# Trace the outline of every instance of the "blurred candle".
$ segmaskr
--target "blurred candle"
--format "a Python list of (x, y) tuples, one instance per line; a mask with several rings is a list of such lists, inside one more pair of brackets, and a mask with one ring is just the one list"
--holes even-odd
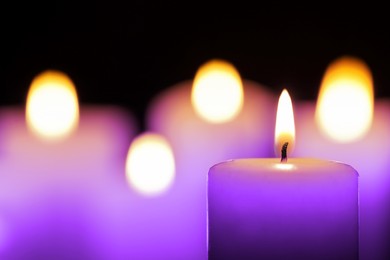
[[(272, 149), (273, 123), (275, 119), (272, 115), (276, 108), (276, 98), (264, 87), (252, 81), (242, 80), (236, 68), (229, 62), (222, 60), (210, 60), (199, 68), (193, 80), (181, 82), (162, 93), (152, 102), (147, 114), (148, 129), (165, 137), (171, 144), (176, 163), (176, 177), (169, 191), (170, 196), (175, 197), (175, 206), (181, 210), (169, 221), (176, 222), (182, 228), (171, 231), (171, 237), (181, 241), (179, 246), (174, 249), (177, 254), (177, 259), (207, 259), (206, 226), (206, 177), (209, 167), (219, 161), (231, 158), (240, 158), (254, 156), (269, 156), (273, 153)], [(166, 224), (161, 221), (161, 226)], [(171, 243), (169, 240), (163, 243)]]
[(124, 162), (130, 141), (136, 130), (134, 119), (130, 113), (118, 107), (112, 106), (86, 106), (79, 108), (76, 91), (73, 83), (67, 75), (59, 71), (49, 70), (37, 75), (32, 82), (27, 100), (26, 111), (17, 107), (5, 107), (0, 110), (0, 151), (1, 165), (0, 180), (0, 210), (7, 220), (6, 247), (0, 255), (2, 259), (66, 259), (73, 258), (94, 259), (98, 251), (91, 241), (94, 235), (88, 228), (89, 222), (93, 222), (89, 209), (95, 198), (91, 197), (93, 191), (107, 175), (114, 179), (119, 177), (112, 171), (113, 167)]
[(360, 219), (360, 260), (367, 260), (373, 259), (380, 260), (390, 259), (390, 148), (390, 100), (380, 100), (374, 100), (373, 81), (370, 69), (365, 62), (355, 57), (345, 56), (332, 62), (327, 69), (322, 82), (317, 104), (310, 102), (301, 103), (297, 108), (297, 137), (300, 141), (300, 145), (296, 150), (296, 156), (314, 156), (334, 160), (340, 160), (353, 166), (359, 173)]
[(279, 260), (290, 259), (313, 260), (358, 259), (358, 173), (350, 166), (339, 162), (308, 158), (295, 158), (287, 160), (286, 155), (292, 153), (288, 149), (294, 142), (294, 123), (292, 105), (288, 93), (284, 90), (279, 101), (275, 131), (275, 147), (279, 154), (282, 150), (282, 161), (278, 158), (249, 158), (225, 161), (212, 166), (209, 171), (208, 178), (209, 257), (209, 259), (256, 259)]
[[(96, 236), (96, 242), (101, 249), (100, 259), (184, 259), (191, 247), (186, 239), (183, 239), (187, 233), (186, 219), (182, 219), (182, 211), (186, 209), (179, 203), (181, 194), (172, 193), (171, 187), (175, 179), (175, 159), (169, 142), (161, 135), (150, 132), (144, 132), (134, 139), (130, 146), (126, 162), (126, 178), (128, 185), (123, 182), (109, 180), (99, 189), (96, 195), (101, 203), (95, 206), (95, 221), (94, 225), (99, 232)], [(120, 170), (124, 171), (124, 167)]]

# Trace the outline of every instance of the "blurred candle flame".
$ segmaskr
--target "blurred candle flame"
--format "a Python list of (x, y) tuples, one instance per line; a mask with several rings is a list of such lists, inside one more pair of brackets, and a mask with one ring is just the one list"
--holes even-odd
[(316, 110), (316, 122), (325, 135), (338, 142), (344, 143), (354, 141), (360, 139), (367, 133), (371, 126), (373, 118), (374, 108), (374, 91), (372, 75), (369, 68), (362, 60), (352, 57), (344, 56), (331, 63), (328, 67), (323, 78), (318, 98)]
[(275, 153), (276, 157), (280, 157), (282, 148), (284, 143), (288, 142), (287, 155), (290, 156), (294, 150), (295, 140), (295, 128), (293, 108), (291, 99), (288, 92), (285, 88), (281, 94), (279, 99), (276, 118), (275, 133)]
[(224, 123), (233, 120), (240, 112), (242, 108), (244, 100), (244, 92), (241, 78), (238, 72), (232, 64), (222, 60), (211, 60), (200, 67), (195, 76), (192, 90), (191, 101), (196, 113), (203, 119), (212, 123)]
[(42, 73), (35, 77), (31, 84), (27, 98), (26, 107), (26, 120), (28, 128), (34, 133), (45, 140), (61, 140), (73, 132), (77, 127), (79, 119), (79, 109), (77, 95), (75, 87), (70, 78), (62, 72), (49, 70)]
[(167, 190), (173, 182), (175, 175), (175, 164), (172, 150), (168, 142), (160, 135), (148, 132), (142, 134), (133, 140), (128, 152), (126, 163), (126, 176), (129, 184), (137, 191), (144, 195), (151, 196), (160, 194)]

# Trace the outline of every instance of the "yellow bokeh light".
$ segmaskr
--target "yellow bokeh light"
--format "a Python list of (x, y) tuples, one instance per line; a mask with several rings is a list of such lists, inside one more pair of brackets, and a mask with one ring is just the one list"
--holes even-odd
[(343, 143), (357, 140), (364, 136), (370, 128), (372, 123), (374, 107), (374, 91), (372, 75), (367, 65), (359, 59), (352, 57), (345, 56), (338, 59), (331, 63), (327, 69), (323, 78), (317, 102), (316, 113), (316, 122), (325, 134), (334, 140)]
[(145, 195), (157, 195), (167, 190), (173, 182), (175, 175), (175, 164), (172, 150), (168, 142), (160, 135), (152, 133), (144, 133), (134, 139), (129, 149), (126, 162), (126, 175), (129, 184), (139, 192)]
[(284, 143), (288, 141), (288, 146), (287, 150), (289, 155), (293, 153), (295, 142), (295, 128), (294, 115), (292, 103), (291, 99), (287, 90), (285, 88), (281, 94), (279, 99), (276, 118), (275, 133), (275, 154), (277, 157), (281, 155), (281, 150)]
[(35, 77), (32, 82), (29, 91), (26, 104), (26, 120), (28, 128), (34, 133), (46, 140), (59, 140), (67, 136), (75, 130), (78, 124), (79, 118), (79, 108), (76, 90), (74, 85), (68, 76), (61, 72), (49, 70), (42, 73)]
[(232, 64), (222, 60), (211, 60), (200, 67), (197, 72), (194, 80), (191, 97), (192, 104), (197, 114), (206, 121), (213, 123), (225, 123), (235, 118), (240, 112), (242, 108), (244, 100), (244, 92), (241, 78), (238, 72)]

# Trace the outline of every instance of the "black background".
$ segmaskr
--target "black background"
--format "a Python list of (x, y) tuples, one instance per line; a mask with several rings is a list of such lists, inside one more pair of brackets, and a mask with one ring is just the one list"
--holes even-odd
[(126, 108), (135, 114), (142, 127), (148, 103), (160, 92), (181, 81), (193, 78), (198, 67), (209, 59), (218, 58), (228, 60), (234, 64), (243, 78), (254, 80), (267, 86), (277, 93), (287, 87), (294, 100), (307, 100), (316, 98), (321, 78), (327, 65), (334, 59), (342, 55), (354, 55), (366, 61), (373, 73), (376, 97), (390, 97), (390, 80), (389, 29), (386, 8), (376, 5), (372, 7), (355, 2), (347, 6), (322, 2), (286, 4), (279, 2), (265, 4), (258, 1), (211, 2), (193, 1), (171, 2), (129, 1), (125, 4), (111, 1), (88, 3), (65, 1), (39, 2), (31, 1), (27, 3), (14, 2), (1, 7), (1, 82), (0, 105), (24, 105), (30, 82), (35, 75), (47, 69), (58, 69), (68, 74), (75, 83), (81, 104), (116, 104)]

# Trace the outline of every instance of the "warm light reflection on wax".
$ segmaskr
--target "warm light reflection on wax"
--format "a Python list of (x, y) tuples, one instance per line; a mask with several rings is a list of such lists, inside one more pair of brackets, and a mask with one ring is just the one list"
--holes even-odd
[(274, 164), (273, 167), (280, 170), (291, 170), (296, 168), (297, 167), (293, 164), (287, 163), (276, 163), (278, 164)]
[(79, 109), (77, 95), (75, 87), (70, 78), (62, 72), (49, 70), (42, 73), (35, 77), (32, 82), (29, 91), (26, 104), (26, 117), (27, 125), (31, 131), (46, 140), (58, 140), (64, 138), (75, 130), (78, 124), (79, 118)]
[(175, 174), (175, 164), (172, 150), (168, 142), (160, 135), (152, 133), (144, 133), (133, 140), (128, 153), (126, 163), (126, 174), (129, 184), (139, 192), (145, 195), (157, 195), (167, 190), (173, 182)]
[(295, 129), (294, 116), (291, 98), (290, 97), (288, 92), (285, 88), (281, 94), (279, 99), (277, 113), (276, 117), (275, 132), (275, 153), (276, 157), (280, 157), (282, 147), (285, 142), (288, 142), (288, 146), (287, 150), (289, 156), (293, 152), (294, 148), (295, 140)]
[(370, 128), (373, 120), (374, 102), (374, 98), (373, 81), (371, 73), (367, 65), (362, 61), (356, 58), (346, 56), (338, 59), (329, 65), (326, 71), (321, 85), (316, 110), (316, 122), (324, 133), (331, 138), (339, 142), (349, 142), (357, 140), (365, 135)]
[(240, 75), (233, 65), (225, 61), (219, 60), (211, 60), (199, 68), (196, 74), (193, 85), (191, 99), (194, 108), (197, 114), (202, 118), (212, 123), (222, 123), (227, 122), (235, 118), (241, 111), (243, 104), (244, 97), (242, 81)]

